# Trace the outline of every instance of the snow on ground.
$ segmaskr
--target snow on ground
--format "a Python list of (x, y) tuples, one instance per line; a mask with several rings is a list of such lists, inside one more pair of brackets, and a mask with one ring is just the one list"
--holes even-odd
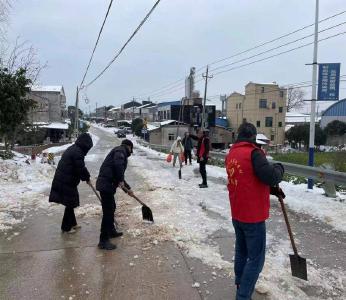
[[(148, 193), (142, 195), (154, 212), (155, 226), (162, 227), (164, 232), (184, 250), (192, 257), (197, 258), (212, 266), (224, 269), (232, 273), (232, 264), (224, 260), (219, 248), (210, 238), (221, 230), (233, 232), (230, 216), (230, 209), (226, 185), (227, 177), (224, 169), (214, 166), (208, 166), (209, 189), (199, 189), (200, 177), (198, 170), (198, 164), (194, 162), (192, 166), (183, 166), (182, 171), (182, 179), (178, 180), (178, 168), (173, 168), (171, 164), (166, 163), (166, 155), (147, 148), (136, 143), (134, 156), (130, 158), (130, 165), (146, 182)], [(309, 282), (304, 282), (291, 276), (288, 254), (292, 252), (288, 239), (284, 237), (275, 237), (268, 234), (268, 250), (265, 267), (260, 277), (256, 290), (271, 294), (271, 299), (282, 299), (282, 295), (285, 294), (285, 299), (312, 299), (307, 297), (305, 290), (314, 287), (322, 290), (329, 295), (339, 296), (346, 287), (346, 274), (328, 269), (321, 269), (315, 265), (313, 261), (308, 261), (309, 277)], [(335, 227), (336, 229), (346, 231), (346, 204), (323, 196), (323, 190), (317, 188), (308, 193), (306, 186), (283, 182), (282, 186), (287, 195), (286, 202), (291, 209), (309, 214)], [(202, 210), (200, 206), (201, 201), (206, 201), (207, 211)]]
[(52, 153), (56, 154), (64, 152), (66, 149), (72, 145), (74, 144), (72, 143), (68, 143), (70, 144), (61, 145), (63, 146), (58, 146), (50, 147), (42, 151), (44, 153)]
[(5, 231), (11, 229), (14, 225), (22, 222), (31, 208), (39, 209), (40, 208), (47, 209), (53, 205), (48, 203), (47, 198), (43, 194), (46, 190), (50, 188), (51, 181), (55, 170), (51, 165), (45, 164), (41, 164), (38, 159), (33, 161), (24, 156), (19, 154), (10, 160), (0, 160), (0, 231)]

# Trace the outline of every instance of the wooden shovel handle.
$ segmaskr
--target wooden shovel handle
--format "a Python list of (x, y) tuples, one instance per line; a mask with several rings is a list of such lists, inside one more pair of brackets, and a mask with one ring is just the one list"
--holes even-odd
[[(136, 195), (133, 195), (132, 197), (141, 204), (141, 205), (146, 206)], [(129, 191), (125, 186), (123, 187), (122, 188), (125, 193), (126, 193), (130, 192)]]
[(100, 196), (91, 182), (89, 181), (87, 184), (91, 187), (93, 191), (99, 200), (101, 202), (102, 202)]
[(285, 207), (285, 203), (284, 205), (283, 198), (280, 196), (278, 196), (278, 200), (279, 200), (284, 217), (286, 224), (290, 239), (291, 243), (295, 256), (298, 256), (298, 253), (297, 248), (295, 243), (293, 234), (291, 228), (288, 218), (287, 213)]

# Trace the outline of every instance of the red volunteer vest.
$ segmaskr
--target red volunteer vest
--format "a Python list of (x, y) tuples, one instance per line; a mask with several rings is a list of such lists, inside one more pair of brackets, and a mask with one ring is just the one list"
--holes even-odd
[(228, 186), (231, 208), (232, 218), (241, 222), (248, 223), (253, 223), (265, 221), (269, 217), (270, 199), (270, 187), (261, 182), (255, 174), (252, 164), (251, 155), (253, 150), (258, 149), (262, 150), (251, 143), (247, 142), (240, 142), (233, 145), (228, 154), (225, 161), (226, 169), (228, 176)]

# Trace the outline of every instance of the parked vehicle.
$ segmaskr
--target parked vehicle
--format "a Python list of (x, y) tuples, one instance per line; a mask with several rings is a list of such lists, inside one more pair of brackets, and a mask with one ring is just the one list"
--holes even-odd
[(117, 137), (120, 138), (126, 138), (126, 134), (125, 131), (121, 130), (120, 132), (120, 129), (117, 133)]

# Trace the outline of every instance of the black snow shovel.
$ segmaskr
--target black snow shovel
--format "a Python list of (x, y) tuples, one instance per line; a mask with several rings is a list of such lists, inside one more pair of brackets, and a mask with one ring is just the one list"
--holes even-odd
[(181, 165), (180, 168), (178, 172), (178, 175), (179, 179), (183, 179), (182, 178)]
[(284, 217), (289, 235), (294, 254), (289, 254), (291, 267), (292, 276), (305, 280), (309, 280), (307, 278), (307, 268), (306, 259), (299, 256), (298, 253), (294, 239), (293, 235), (288, 218), (282, 196), (278, 196), (279, 201), (281, 206)]
[[(154, 222), (152, 211), (145, 203), (140, 200), (137, 196), (133, 195), (132, 197), (138, 202), (142, 205), (142, 214), (143, 220), (148, 220), (146, 221)], [(126, 193), (128, 193), (128, 189), (127, 189), (124, 187), (122, 187), (123, 191)]]

